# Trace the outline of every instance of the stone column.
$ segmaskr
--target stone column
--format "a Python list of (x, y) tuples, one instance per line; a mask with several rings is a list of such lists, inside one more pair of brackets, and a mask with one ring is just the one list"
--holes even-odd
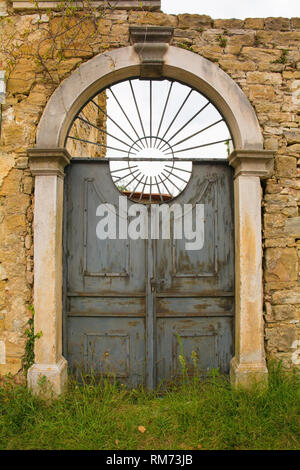
[(262, 244), (261, 221), (261, 188), (260, 179), (269, 177), (273, 167), (273, 152), (261, 150), (236, 150), (229, 157), (230, 164), (235, 168), (234, 185), (235, 211), (235, 303), (236, 307), (235, 312), (236, 317), (235, 324), (235, 355), (231, 362), (230, 378), (233, 385), (250, 386), (254, 383), (266, 383), (268, 372), (266, 366), (264, 347), (263, 300), (262, 267)]
[(63, 390), (67, 380), (67, 362), (62, 355), (62, 231), (63, 209), (63, 188), (64, 168), (70, 161), (70, 156), (64, 148), (55, 149), (29, 149), (28, 153), (31, 171), (35, 178), (34, 236), (34, 308), (35, 312), (34, 323), (35, 334), (42, 331), (42, 336), (35, 341), (35, 364), (28, 370), (28, 385), (34, 392), (39, 393), (39, 381), (40, 377), (46, 377), (52, 387), (54, 394), (60, 394)]

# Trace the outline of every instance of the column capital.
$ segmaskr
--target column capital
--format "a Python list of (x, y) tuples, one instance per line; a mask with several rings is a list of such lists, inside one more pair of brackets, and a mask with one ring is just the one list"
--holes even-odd
[(70, 163), (71, 156), (65, 148), (49, 148), (45, 149), (37, 148), (27, 149), (27, 154), (29, 158), (29, 164), (31, 171), (34, 176), (41, 175), (54, 175), (64, 178), (64, 167)]
[(235, 173), (234, 177), (243, 176), (256, 176), (262, 179), (268, 178), (272, 176), (274, 165), (274, 158), (275, 152), (271, 150), (265, 150), (261, 149), (255, 150), (239, 150), (237, 149), (232, 152), (229, 157), (229, 162), (231, 166), (235, 169)]

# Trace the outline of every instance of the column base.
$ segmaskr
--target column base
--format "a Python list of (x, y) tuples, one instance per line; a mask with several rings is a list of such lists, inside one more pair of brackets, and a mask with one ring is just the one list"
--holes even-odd
[(29, 368), (27, 376), (27, 382), (28, 386), (35, 394), (50, 397), (59, 395), (65, 391), (67, 383), (67, 366), (68, 364), (65, 358), (62, 357), (57, 364), (34, 364)]
[(265, 361), (258, 363), (239, 363), (236, 357), (231, 360), (230, 369), (230, 379), (232, 386), (237, 387), (250, 388), (255, 385), (259, 385), (265, 388), (268, 384), (268, 370), (266, 366)]

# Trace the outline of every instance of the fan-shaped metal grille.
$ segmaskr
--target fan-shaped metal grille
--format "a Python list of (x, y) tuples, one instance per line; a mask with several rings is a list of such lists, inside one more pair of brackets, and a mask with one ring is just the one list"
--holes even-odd
[(169, 201), (182, 192), (188, 183), (192, 172), (192, 163), (194, 159), (202, 159), (227, 158), (227, 154), (232, 150), (232, 139), (228, 128), (223, 118), (213, 104), (198, 91), (179, 82), (167, 80), (160, 81), (132, 79), (110, 86), (94, 97), (77, 113), (70, 127), (66, 140), (66, 145), (72, 156), (83, 157), (104, 157), (109, 159), (112, 179), (119, 190), (132, 200), (148, 203)]

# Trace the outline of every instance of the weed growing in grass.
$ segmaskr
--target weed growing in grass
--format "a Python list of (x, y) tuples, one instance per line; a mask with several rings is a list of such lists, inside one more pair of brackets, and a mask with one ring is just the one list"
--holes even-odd
[[(253, 387), (250, 391), (232, 388), (228, 379), (216, 370), (211, 371), (206, 379), (187, 377), (185, 381), (147, 392), (143, 387), (131, 390), (113, 380), (94, 381), (90, 379), (79, 383), (70, 377), (68, 392), (55, 401), (50, 402), (35, 397), (25, 387), (12, 385), (9, 380), (0, 390), (0, 449), (129, 449), (163, 449), (167, 450), (186, 449), (299, 449), (300, 442), (299, 427), (300, 382), (299, 373), (285, 374), (279, 364), (271, 364), (269, 368), (269, 388)], [(139, 428), (145, 428), (145, 432), (140, 432)]]
[(27, 339), (25, 346), (25, 353), (22, 360), (22, 363), (25, 374), (26, 377), (27, 375), (28, 370), (34, 362), (34, 356), (35, 358), (34, 350), (34, 346), (35, 340), (40, 338), (42, 336), (42, 332), (34, 333), (34, 310), (33, 306), (28, 307), (31, 311), (31, 316), (29, 320), (28, 321), (28, 327), (25, 332)]

